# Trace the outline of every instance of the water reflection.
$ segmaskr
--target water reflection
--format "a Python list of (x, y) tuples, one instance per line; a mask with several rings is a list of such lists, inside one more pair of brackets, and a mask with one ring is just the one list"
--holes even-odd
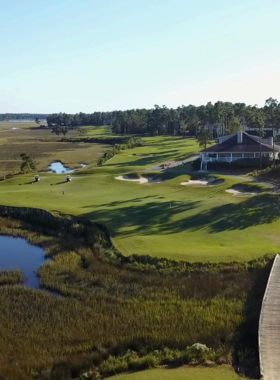
[(25, 277), (25, 285), (30, 288), (39, 289), (39, 278), (35, 275), (40, 266), (46, 262), (44, 255), (44, 250), (39, 247), (31, 245), (24, 239), (20, 238), (16, 238), (8, 236), (0, 236), (0, 271), (5, 270), (9, 270), (20, 269)]
[(57, 174), (67, 173), (71, 173), (75, 171), (74, 170), (68, 169), (60, 162), (54, 162), (49, 166), (50, 172), (55, 172)]

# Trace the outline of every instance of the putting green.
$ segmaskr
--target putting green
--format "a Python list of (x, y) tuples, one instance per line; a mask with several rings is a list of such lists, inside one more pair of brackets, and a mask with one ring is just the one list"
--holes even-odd
[[(263, 194), (250, 198), (241, 198), (228, 194), (225, 190), (241, 182), (240, 179), (219, 176), (225, 181), (217, 186), (206, 187), (181, 186), (181, 183), (189, 179), (188, 175), (174, 171), (177, 177), (158, 184), (154, 183), (140, 184), (133, 182), (115, 180), (117, 175), (138, 171), (173, 158), (182, 159), (197, 152), (198, 146), (194, 140), (158, 137), (145, 139), (145, 147), (128, 150), (116, 156), (103, 167), (82, 171), (80, 175), (73, 176), (72, 183), (65, 183), (65, 175), (43, 174), (40, 183), (32, 184), (33, 176), (27, 175), (0, 182), (0, 204), (35, 207), (76, 215), (80, 215), (106, 224), (109, 229), (116, 247), (126, 255), (135, 254), (165, 257), (178, 260), (201, 261), (211, 261), (215, 262), (252, 259), (267, 254), (275, 254), (279, 252), (280, 236), (279, 238), (280, 216), (278, 203), (271, 194)], [(150, 157), (140, 157), (133, 154), (150, 154)], [(64, 189), (65, 195), (61, 195)]]
[(182, 367), (175, 369), (158, 369), (148, 370), (136, 373), (119, 375), (112, 377), (112, 380), (237, 380), (241, 379), (231, 368), (227, 367), (201, 368), (202, 367), (192, 368), (188, 368)]

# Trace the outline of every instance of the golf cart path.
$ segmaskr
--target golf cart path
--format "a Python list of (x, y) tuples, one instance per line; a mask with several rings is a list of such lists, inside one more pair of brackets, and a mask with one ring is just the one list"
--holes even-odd
[(278, 254), (275, 258), (268, 282), (265, 294), (263, 299), (261, 313), (259, 323), (259, 346), (260, 366), (261, 374), (265, 380), (279, 380), (280, 367), (280, 363), (279, 359), (280, 355), (280, 257)]

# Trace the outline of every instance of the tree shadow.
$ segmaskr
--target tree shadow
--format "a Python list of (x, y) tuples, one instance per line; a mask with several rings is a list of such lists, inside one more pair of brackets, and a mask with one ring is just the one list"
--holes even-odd
[[(172, 161), (174, 160), (174, 157), (171, 159), (172, 156), (177, 153), (178, 155), (178, 152), (175, 148), (174, 150), (170, 150), (162, 152), (149, 152), (150, 156), (148, 157), (139, 157), (139, 159), (132, 161), (123, 162), (119, 163), (109, 163), (105, 166), (123, 166), (121, 167), (130, 166), (141, 166), (154, 165), (160, 162), (164, 162), (165, 160)], [(187, 155), (181, 155), (183, 157)], [(138, 156), (134, 156), (132, 157), (136, 157)]]
[(242, 230), (254, 226), (271, 223), (280, 218), (280, 208), (277, 195), (271, 194), (263, 194), (251, 198), (237, 204), (227, 204), (213, 208), (204, 212), (199, 210), (192, 216), (185, 217), (184, 213), (195, 209), (200, 206), (201, 201), (195, 201), (191, 202), (183, 201), (163, 201), (162, 197), (154, 197), (137, 198), (127, 201), (116, 201), (111, 203), (99, 205), (84, 206), (85, 209), (91, 207), (95, 210), (80, 215), (95, 221), (99, 221), (104, 224), (110, 229), (112, 236), (118, 233), (125, 237), (132, 236), (136, 234), (145, 235), (159, 234), (162, 235), (178, 233), (186, 230), (193, 231), (204, 229), (211, 233), (217, 233), (225, 231)]
[(225, 231), (238, 230), (242, 230), (254, 226), (271, 223), (280, 217), (279, 197), (274, 194), (264, 194), (255, 196), (237, 204), (233, 204), (231, 203), (216, 207), (188, 218), (186, 222), (191, 230), (207, 229), (212, 233), (217, 233)]
[(24, 185), (28, 185), (36, 183), (40, 183), (37, 181), (38, 182), (34, 181), (29, 182), (20, 184), (17, 184), (21, 186)]
[(274, 260), (270, 260), (267, 265), (258, 269), (254, 269), (254, 273), (252, 273), (253, 281), (253, 285), (248, 294), (246, 302), (243, 311), (242, 323), (239, 327), (235, 334), (234, 341), (235, 339), (234, 350), (234, 366), (237, 373), (253, 379), (260, 379), (259, 347), (258, 342), (259, 321), (263, 299), (269, 276), (272, 266)]
[[(120, 201), (116, 201), (112, 202), (110, 204), (106, 203), (104, 204), (100, 204), (97, 206), (90, 205), (86, 206), (81, 207), (83, 208), (102, 207), (108, 207), (108, 204), (110, 208), (111, 207), (115, 207), (118, 206), (122, 204), (128, 203), (128, 201)], [(148, 196), (144, 197), (141, 197), (135, 198), (131, 200), (129, 200), (129, 202), (131, 202), (135, 203), (140, 202), (146, 199), (152, 198), (152, 199), (156, 198), (153, 196)], [(165, 197), (158, 196), (157, 199), (162, 199)]]
[(50, 186), (54, 186), (62, 184), (65, 184), (69, 182), (65, 180), (66, 181), (59, 182), (54, 184), (50, 184)]
[[(173, 234), (187, 228), (187, 225), (184, 218), (180, 221), (174, 219), (174, 217), (181, 213), (191, 210), (199, 206), (200, 201), (188, 202), (181, 201), (163, 202), (161, 197), (155, 198), (159, 200), (157, 202), (153, 195), (153, 201), (147, 201), (144, 204), (145, 198), (137, 198), (124, 202), (114, 202), (104, 205), (99, 206), (92, 211), (81, 215), (96, 221), (100, 221), (109, 227), (113, 235), (121, 231), (123, 236), (129, 236), (137, 234), (150, 235), (155, 233), (160, 234)], [(96, 207), (94, 206), (85, 206), (88, 207)]]

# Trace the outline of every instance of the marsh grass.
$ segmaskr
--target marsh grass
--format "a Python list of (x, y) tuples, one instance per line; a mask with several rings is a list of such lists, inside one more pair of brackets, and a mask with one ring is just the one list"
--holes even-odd
[[(26, 238), (30, 243), (40, 245), (52, 261), (43, 265), (38, 272), (41, 286), (59, 292), (60, 298), (47, 293), (17, 286), (2, 286), (0, 294), (0, 322), (2, 339), (0, 341), (0, 373), (12, 380), (34, 376), (40, 379), (48, 379), (52, 371), (58, 371), (57, 366), (68, 367), (73, 378), (83, 371), (97, 367), (110, 356), (118, 357), (124, 355), (128, 349), (139, 353), (146, 349), (147, 353), (166, 347), (173, 350), (184, 350), (189, 346), (197, 342), (203, 343), (217, 351), (228, 352), (227, 359), (229, 363), (240, 358), (245, 350), (250, 351), (252, 357), (257, 358), (257, 325), (262, 297), (272, 259), (268, 258), (244, 264), (211, 265), (211, 271), (206, 265), (200, 264), (194, 268), (186, 266), (185, 270), (181, 272), (175, 269), (167, 271), (147, 267), (139, 268), (110, 259), (105, 255), (104, 248), (93, 239), (88, 239), (85, 233), (77, 230), (75, 234), (0, 217), (0, 233)], [(11, 371), (16, 362), (15, 373)], [(257, 366), (256, 362), (252, 362), (250, 366)], [(22, 377), (17, 376), (20, 370)], [(247, 307), (250, 303), (250, 313)]]
[(0, 271), (0, 286), (5, 285), (10, 285), (19, 284), (24, 282), (24, 276), (20, 270), (18, 269), (14, 270), (7, 271), (7, 270)]
[[(47, 171), (49, 165), (53, 162), (58, 160), (63, 162), (66, 166), (72, 169), (81, 168), (80, 164), (84, 162), (92, 166), (96, 165), (98, 160), (110, 146), (102, 143), (86, 144), (82, 142), (76, 142), (74, 138), (80, 133), (76, 130), (70, 130), (67, 136), (72, 139), (66, 142), (61, 141), (61, 137), (58, 137), (51, 133), (51, 129), (40, 129), (36, 128), (36, 123), (4, 123), (0, 127), (0, 177), (10, 174), (15, 174), (19, 173), (21, 164), (20, 153), (24, 152), (31, 156), (35, 161), (38, 171)], [(13, 127), (20, 128), (16, 130), (12, 130)]]

